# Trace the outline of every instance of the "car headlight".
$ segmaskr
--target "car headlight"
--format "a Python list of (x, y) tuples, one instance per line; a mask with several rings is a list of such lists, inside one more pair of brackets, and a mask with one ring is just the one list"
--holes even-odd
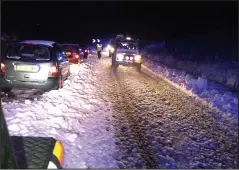
[(117, 59), (121, 61), (123, 60), (124, 56), (123, 54), (119, 53), (117, 54), (116, 55)]
[(109, 49), (111, 53), (113, 53), (115, 49), (113, 47), (109, 47), (111, 48)]
[(135, 60), (139, 61), (140, 59), (141, 61), (141, 55), (135, 55)]

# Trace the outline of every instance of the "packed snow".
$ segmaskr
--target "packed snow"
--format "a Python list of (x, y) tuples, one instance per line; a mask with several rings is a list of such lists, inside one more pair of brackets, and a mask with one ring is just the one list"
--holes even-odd
[[(158, 60), (157, 55), (153, 55), (145, 53), (144, 52), (145, 61), (144, 65), (153, 73), (166, 79), (178, 87), (182, 90), (187, 92), (189, 94), (195, 95), (208, 102), (213, 106), (217, 107), (218, 108), (222, 111), (224, 112), (224, 116), (232, 117), (233, 118), (238, 121), (238, 94), (227, 88), (217, 83), (211, 81), (207, 79), (205, 75), (204, 75), (197, 77), (187, 73), (185, 71), (177, 69), (173, 68), (170, 68), (159, 61)], [(189, 66), (187, 65), (183, 65), (181, 66), (185, 68), (184, 70)], [(170, 60), (170, 57), (167, 59)]]
[(12, 101), (3, 101), (2, 103), (4, 112), (10, 132), (10, 135), (29, 136), (40, 136), (45, 137), (50, 136), (62, 142), (65, 150), (64, 164), (64, 168), (116, 168), (117, 166), (113, 157), (115, 150), (114, 140), (112, 136), (112, 128), (107, 119), (107, 118), (111, 113), (110, 107), (102, 99), (98, 94), (93, 82), (96, 82), (96, 76), (92, 73), (91, 68), (96, 62), (89, 60), (89, 62), (78, 65), (71, 65), (71, 76), (64, 82), (64, 88), (47, 92), (41, 95), (33, 95), (34, 90), (14, 90), (16, 95), (16, 99)]
[[(115, 73), (110, 67), (110, 59), (104, 56), (99, 61), (95, 55), (91, 55), (85, 62), (78, 65), (71, 65), (71, 76), (65, 81), (63, 89), (50, 91), (44, 93), (37, 90), (15, 90), (13, 98), (4, 97), (2, 101), (4, 112), (11, 135), (30, 136), (51, 136), (62, 142), (65, 149), (64, 168), (235, 168), (237, 164), (238, 124), (232, 119), (221, 116), (221, 112), (204, 103), (197, 99), (193, 98), (170, 85), (173, 81), (169, 77), (175, 77), (176, 83), (180, 81), (185, 82), (181, 78), (184, 74), (178, 74), (177, 70), (172, 71), (159, 65), (155, 68), (155, 64), (149, 61), (144, 65), (154, 72), (158, 70), (164, 73), (159, 80), (151, 76), (143, 68), (143, 73), (139, 73), (134, 69), (120, 66)], [(196, 89), (210, 88), (211, 84), (205, 78), (193, 79), (188, 75), (187, 82), (195, 85)], [(185, 90), (190, 94), (194, 94), (194, 91)], [(229, 104), (224, 109), (233, 108)], [(238, 102), (235, 98), (234, 103)]]

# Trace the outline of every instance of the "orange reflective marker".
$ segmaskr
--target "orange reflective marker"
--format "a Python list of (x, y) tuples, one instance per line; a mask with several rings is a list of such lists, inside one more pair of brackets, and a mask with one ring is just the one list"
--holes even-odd
[(63, 145), (60, 143), (62, 142), (56, 141), (53, 151), (53, 153), (57, 158), (58, 159), (61, 166), (62, 166), (63, 162), (64, 150)]

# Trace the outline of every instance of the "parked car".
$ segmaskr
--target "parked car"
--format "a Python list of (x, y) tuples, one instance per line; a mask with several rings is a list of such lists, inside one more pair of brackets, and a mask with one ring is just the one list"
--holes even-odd
[(59, 44), (55, 42), (51, 41), (35, 40), (27, 40), (20, 42), (16, 43), (9, 48), (3, 58), (1, 62), (1, 72), (4, 74), (4, 78), (7, 82), (9, 88), (22, 88), (41, 89), (45, 90), (56, 89), (62, 88), (65, 80), (67, 79), (70, 74), (70, 68), (68, 60), (63, 47)]
[(51, 137), (44, 137), (10, 136), (8, 130), (8, 129), (0, 102), (0, 140), (1, 138), (0, 147), (0, 169), (62, 169), (63, 164), (64, 152), (64, 148), (60, 141), (56, 140)]
[(80, 45), (80, 50), (82, 53), (85, 59), (88, 58), (89, 50), (87, 45)]
[[(6, 53), (7, 50), (12, 44), (17, 42), (18, 40), (18, 38), (14, 36), (9, 36), (3, 33), (2, 32), (1, 41), (1, 50), (0, 63), (2, 63), (2, 61), (3, 57)], [(9, 93), (11, 90), (11, 88), (9, 88), (6, 81), (4, 77), (5, 73), (4, 74), (1, 70), (1, 67), (4, 67), (4, 65), (2, 64), (0, 65), (0, 87), (1, 91), (5, 93)]]
[(65, 50), (67, 56), (70, 63), (78, 64), (81, 60), (82, 61), (80, 53), (81, 52), (80, 47), (78, 44), (62, 44), (62, 45)]

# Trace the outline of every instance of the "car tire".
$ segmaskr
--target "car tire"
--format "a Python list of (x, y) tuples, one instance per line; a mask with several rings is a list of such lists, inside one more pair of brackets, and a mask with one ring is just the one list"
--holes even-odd
[(2, 89), (1, 87), (1, 92), (7, 93), (11, 92), (12, 88), (7, 87), (3, 87)]
[(141, 64), (137, 64), (136, 66), (136, 70), (139, 72), (141, 72)]

